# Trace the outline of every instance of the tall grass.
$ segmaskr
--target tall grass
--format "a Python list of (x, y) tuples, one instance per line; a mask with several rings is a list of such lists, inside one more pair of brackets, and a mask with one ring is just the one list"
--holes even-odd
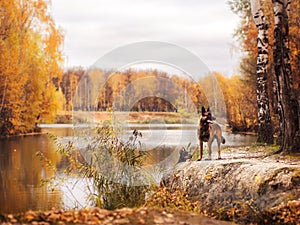
[[(143, 205), (147, 194), (155, 183), (151, 176), (142, 168), (143, 162), (148, 155), (146, 151), (142, 151), (139, 139), (141, 133), (135, 130), (127, 141), (120, 141), (113, 127), (109, 123), (100, 127), (85, 130), (79, 135), (71, 141), (66, 144), (59, 141), (57, 137), (52, 137), (56, 144), (57, 150), (63, 157), (67, 164), (63, 172), (65, 176), (61, 176), (56, 173), (55, 177), (42, 181), (51, 186), (55, 180), (57, 185), (58, 181), (62, 177), (77, 176), (81, 178), (85, 178), (89, 180), (85, 188), (88, 192), (88, 198), (95, 206), (107, 209), (113, 209), (125, 207), (137, 207)], [(38, 154), (41, 159), (53, 168), (54, 168), (50, 161), (40, 152)], [(84, 149), (80, 149), (79, 142), (85, 146)]]

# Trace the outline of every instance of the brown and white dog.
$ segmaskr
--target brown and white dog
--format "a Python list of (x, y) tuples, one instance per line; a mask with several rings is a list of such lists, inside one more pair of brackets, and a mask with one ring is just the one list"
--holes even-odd
[(218, 150), (218, 159), (221, 159), (220, 144), (225, 144), (225, 140), (223, 136), (222, 137), (222, 132), (221, 127), (217, 124), (212, 121), (216, 118), (214, 118), (211, 113), (209, 108), (206, 110), (203, 106), (202, 108), (202, 112), (199, 124), (197, 131), (199, 142), (199, 146), (200, 144), (199, 150), (200, 152), (198, 161), (202, 160), (203, 152), (203, 142), (207, 142), (208, 146), (208, 160), (211, 160), (212, 149), (211, 148), (213, 140), (215, 139), (217, 140)]

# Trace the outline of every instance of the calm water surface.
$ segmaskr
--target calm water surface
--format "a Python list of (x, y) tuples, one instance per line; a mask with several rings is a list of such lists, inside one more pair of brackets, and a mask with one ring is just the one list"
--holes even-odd
[[(57, 169), (58, 173), (63, 170), (64, 166), (61, 155), (55, 152), (55, 145), (52, 140), (47, 134), (42, 135), (17, 137), (5, 139), (0, 139), (0, 213), (12, 213), (23, 212), (29, 210), (44, 210), (61, 207), (66, 208), (82, 207), (87, 204), (86, 199), (87, 194), (84, 186), (89, 182), (85, 180), (69, 177), (64, 184), (54, 191), (48, 190), (46, 186), (41, 186), (41, 179), (49, 178), (54, 175), (54, 172), (45, 166), (36, 155), (36, 152), (41, 151), (45, 156), (51, 160), (53, 164)], [(145, 148), (150, 148), (162, 146), (171, 147), (181, 148), (186, 147), (189, 143), (196, 148), (197, 142), (195, 127), (191, 126), (180, 127), (172, 125), (151, 125), (150, 127), (146, 125), (137, 125), (130, 128), (137, 128), (141, 130), (143, 136), (141, 140)], [(227, 146), (247, 145), (255, 142), (256, 136), (224, 133)], [(73, 129), (70, 127), (64, 127), (56, 125), (53, 129), (51, 126), (43, 126), (43, 132), (48, 132), (67, 140), (73, 136)], [(161, 152), (151, 152), (152, 156), (158, 162), (167, 157), (169, 153)], [(127, 139), (126, 134), (122, 138)]]

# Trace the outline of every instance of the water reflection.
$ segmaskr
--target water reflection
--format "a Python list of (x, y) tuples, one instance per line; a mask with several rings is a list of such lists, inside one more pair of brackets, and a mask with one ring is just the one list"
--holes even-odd
[(39, 210), (43, 210), (58, 206), (62, 195), (57, 191), (51, 192), (47, 190), (45, 186), (41, 188), (40, 184), (41, 178), (47, 178), (53, 175), (53, 171), (46, 168), (36, 156), (36, 151), (41, 151), (56, 164), (60, 161), (60, 156), (54, 151), (54, 146), (46, 135), (41, 135), (37, 136), (17, 137), (6, 139), (0, 139), (0, 173), (1, 171), (0, 180), (0, 206), (1, 212), (12, 213), (25, 211), (29, 209)]

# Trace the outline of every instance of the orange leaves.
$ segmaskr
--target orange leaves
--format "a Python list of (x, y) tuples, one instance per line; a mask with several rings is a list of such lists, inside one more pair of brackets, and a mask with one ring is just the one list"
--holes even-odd
[(146, 201), (145, 206), (149, 207), (166, 208), (177, 209), (187, 211), (196, 212), (200, 212), (200, 210), (197, 203), (193, 203), (188, 199), (188, 195), (186, 191), (176, 190), (172, 192), (165, 187), (159, 187), (151, 197)]
[(256, 104), (256, 98), (255, 91), (251, 89), (251, 86), (247, 85), (245, 81), (244, 82), (240, 76), (233, 76), (229, 78), (225, 77), (220, 74), (215, 74), (218, 81), (223, 94), (226, 106), (228, 123), (234, 131), (246, 131), (253, 130), (255, 126), (256, 122), (257, 113)]
[(292, 200), (294, 201), (289, 201), (286, 203), (273, 208), (265, 212), (263, 212), (261, 224), (299, 224), (300, 222), (300, 200)]
[[(167, 111), (171, 112), (180, 110), (187, 112), (195, 112), (199, 104), (205, 104), (207, 100), (201, 87), (198, 83), (175, 75), (169, 75), (164, 72), (156, 70), (134, 70), (130, 69), (123, 72), (116, 72), (112, 74), (107, 78), (104, 74), (104, 71), (92, 71), (91, 75), (87, 81), (87, 86), (91, 83), (101, 83), (105, 82), (105, 86), (99, 91), (98, 100), (98, 110), (103, 111), (111, 109), (114, 103), (115, 110), (152, 111)], [(93, 74), (101, 74), (97, 77)], [(95, 96), (92, 92), (90, 95)], [(81, 102), (85, 102), (83, 98)], [(130, 102), (134, 100), (136, 102)]]
[[(38, 122), (36, 118), (44, 111), (46, 115), (51, 114), (55, 108), (54, 89), (53, 79), (60, 79), (62, 74), (61, 64), (62, 54), (60, 49), (63, 39), (61, 32), (56, 28), (48, 9), (49, 2), (45, 0), (32, 0), (24, 1), (9, 0), (0, 2), (0, 8), (5, 10), (0, 10), (0, 97), (3, 103), (1, 107), (11, 112), (8, 119), (13, 123), (14, 129), (11, 133), (32, 131)], [(49, 102), (48, 105), (43, 103)], [(6, 125), (0, 124), (1, 127)]]

